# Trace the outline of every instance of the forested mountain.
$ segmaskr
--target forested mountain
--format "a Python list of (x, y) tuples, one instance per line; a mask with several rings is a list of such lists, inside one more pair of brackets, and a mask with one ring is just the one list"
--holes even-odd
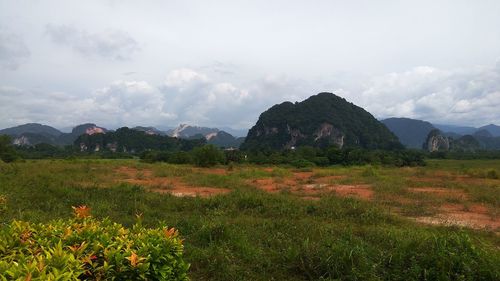
[(457, 126), (453, 125), (437, 124), (433, 124), (433, 126), (441, 131), (441, 132), (446, 133), (453, 133), (457, 135), (463, 135), (472, 134), (479, 129), (469, 126)]
[(180, 124), (179, 126), (174, 129), (170, 130), (166, 132), (168, 136), (174, 137), (185, 138), (189, 138), (196, 135), (200, 134), (206, 137), (206, 136), (210, 134), (216, 133), (220, 130), (216, 128), (201, 127), (197, 126), (193, 126), (185, 124)]
[(81, 151), (103, 151), (139, 153), (148, 150), (175, 151), (183, 150), (184, 151), (190, 150), (195, 147), (205, 144), (205, 139), (200, 139), (190, 140), (177, 138), (166, 136), (148, 134), (142, 131), (130, 129), (126, 127), (122, 127), (113, 132), (91, 134), (93, 135), (85, 134), (80, 136), (74, 141), (74, 145), (80, 148)]
[(488, 124), (490, 125), (483, 126), (477, 129), (480, 130), (485, 130), (489, 132), (493, 137), (500, 137), (500, 126), (499, 126), (492, 124)]
[(83, 134), (105, 133), (107, 130), (94, 124), (90, 123), (79, 125), (73, 128), (72, 133), (63, 133), (52, 127), (35, 123), (26, 124), (6, 129), (0, 130), (0, 135), (4, 134), (11, 136), (13, 143), (17, 145), (33, 145), (43, 143), (54, 145), (71, 145), (77, 137)]
[(104, 133), (108, 132), (108, 130), (102, 127), (97, 126), (96, 124), (90, 123), (85, 123), (87, 124), (82, 124), (77, 126), (73, 128), (71, 133), (65, 133), (63, 134), (57, 139), (55, 144), (60, 145), (70, 145), (81, 135), (86, 134), (90, 135), (98, 133)]
[(299, 103), (285, 102), (281, 104), (275, 105), (260, 115), (256, 125), (251, 128), (247, 137), (241, 148), (251, 150), (279, 150), (304, 145), (323, 147), (334, 145), (340, 148), (345, 147), (358, 147), (372, 149), (389, 149), (402, 147), (396, 136), (364, 109), (353, 104), (331, 93), (319, 93)]
[(131, 128), (134, 130), (142, 131), (148, 134), (153, 135), (166, 135), (166, 132), (164, 132), (154, 127), (151, 127), (138, 126)]
[(391, 131), (399, 138), (400, 142), (408, 148), (412, 148), (421, 149), (428, 135), (435, 127), (430, 123), (425, 121), (407, 118), (389, 118), (381, 121)]
[(206, 139), (208, 144), (212, 144), (218, 147), (227, 148), (239, 148), (242, 143), (243, 143), (245, 139), (246, 138), (242, 137), (237, 138), (230, 134), (224, 131), (220, 131), (210, 136)]
[(500, 149), (500, 137), (493, 137), (485, 130), (477, 132), (473, 135), (466, 135), (458, 137), (451, 137), (437, 129), (434, 129), (429, 133), (423, 148), (431, 152), (440, 151), (463, 152), (474, 152), (480, 150), (495, 150)]
[(36, 123), (29, 123), (25, 124), (0, 130), (0, 135), (9, 135), (11, 136), (20, 135), (24, 133), (30, 133), (37, 134), (50, 135), (56, 137), (62, 134), (62, 132), (54, 128), (49, 126)]

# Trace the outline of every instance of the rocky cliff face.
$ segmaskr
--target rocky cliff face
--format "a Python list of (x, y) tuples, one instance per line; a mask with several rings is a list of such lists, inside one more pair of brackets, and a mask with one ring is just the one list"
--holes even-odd
[(368, 148), (379, 148), (386, 149), (402, 147), (396, 136), (370, 114), (363, 109), (331, 93), (321, 93), (298, 103), (285, 102), (273, 107), (261, 114), (255, 126), (251, 128), (247, 137), (241, 148), (246, 149), (274, 149), (287, 149), (298, 146), (307, 145), (320, 147), (335, 146), (342, 148), (348, 146)]
[(443, 135), (440, 130), (435, 129), (430, 132), (425, 143), (424, 144), (424, 149), (428, 150), (429, 152), (442, 151), (449, 151), (450, 149), (450, 139), (447, 137), (443, 136)]

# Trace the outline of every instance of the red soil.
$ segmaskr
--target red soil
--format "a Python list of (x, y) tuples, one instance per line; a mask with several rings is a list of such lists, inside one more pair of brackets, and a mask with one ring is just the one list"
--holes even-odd
[(460, 204), (445, 204), (439, 208), (440, 213), (433, 217), (425, 217), (417, 218), (417, 221), (433, 224), (453, 225), (464, 226), (479, 229), (485, 228), (495, 230), (500, 230), (500, 217), (493, 217), (489, 215), (489, 211), (487, 207), (480, 204), (476, 204), (466, 207)]
[(273, 193), (283, 191), (287, 191), (307, 199), (316, 198), (316, 199), (323, 194), (333, 192), (339, 196), (344, 197), (356, 197), (361, 199), (370, 200), (373, 196), (373, 192), (369, 185), (345, 185), (329, 184), (334, 179), (344, 178), (340, 176), (331, 176), (320, 178), (313, 178), (313, 172), (295, 172), (291, 178), (277, 180), (272, 178), (255, 179), (249, 183), (253, 184), (256, 187), (265, 191)]
[[(151, 191), (161, 193), (168, 193), (180, 197), (193, 197), (198, 196), (203, 197), (207, 197), (219, 194), (227, 193), (231, 190), (223, 188), (217, 188), (193, 186), (184, 183), (180, 177), (153, 177), (151, 171), (147, 170), (139, 170), (129, 167), (121, 167), (116, 170), (121, 174), (125, 174), (128, 178), (119, 180), (122, 182), (139, 185), (147, 188)], [(137, 178), (138, 174), (143, 176)]]
[(419, 187), (417, 188), (409, 188), (407, 189), (411, 192), (418, 193), (424, 193), (431, 194), (442, 197), (455, 198), (464, 200), (468, 198), (468, 195), (462, 190), (446, 188), (430, 187)]
[(331, 187), (329, 187), (333, 190), (339, 195), (345, 197), (349, 197), (351, 196), (366, 200), (371, 200), (373, 197), (374, 193), (370, 186), (368, 185), (335, 185)]

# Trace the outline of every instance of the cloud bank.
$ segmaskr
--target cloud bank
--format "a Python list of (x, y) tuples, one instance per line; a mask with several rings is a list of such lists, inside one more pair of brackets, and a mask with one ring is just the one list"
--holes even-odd
[(90, 33), (70, 25), (56, 25), (48, 24), (46, 27), (46, 33), (53, 42), (62, 46), (69, 47), (74, 51), (85, 57), (94, 58), (96, 57), (113, 60), (129, 60), (135, 52), (139, 51), (140, 49), (138, 42), (127, 33), (119, 30), (109, 30), (99, 33)]
[(18, 35), (9, 32), (0, 28), (0, 67), (10, 70), (17, 70), (20, 65), (30, 56), (30, 52), (25, 44), (23, 39)]
[(406, 117), (427, 120), (437, 123), (446, 123), (470, 125), (484, 125), (484, 123), (500, 123), (500, 73), (499, 63), (488, 67), (484, 66), (465, 69), (446, 70), (430, 67), (417, 67), (403, 73), (393, 73), (373, 78), (361, 95), (360, 99), (367, 109), (380, 117)]
[[(27, 122), (39, 122), (61, 127), (73, 125), (84, 122), (93, 122), (114, 128), (122, 126), (149, 125), (174, 126), (180, 123), (185, 123), (209, 126), (228, 126), (236, 128), (249, 128), (255, 123), (259, 114), (274, 104), (286, 101), (300, 101), (320, 91), (313, 91), (319, 87), (303, 80), (280, 76), (269, 76), (255, 80), (250, 87), (241, 87), (230, 82), (215, 80), (207, 74), (190, 68), (181, 68), (169, 71), (160, 85), (152, 85), (149, 81), (133, 80), (119, 80), (97, 89), (91, 90), (88, 95), (74, 95), (63, 92), (42, 93), (11, 87), (0, 87), (0, 104), (5, 105), (2, 109), (2, 126), (15, 125)], [(331, 91), (365, 108), (378, 118), (395, 117), (407, 117), (421, 119), (437, 123), (444, 123), (468, 125), (483, 125), (489, 123), (500, 123), (500, 67), (498, 63), (488, 67), (484, 66), (467, 69), (444, 70), (431, 67), (416, 67), (405, 72), (382, 75), (361, 83), (361, 92), (353, 92), (349, 89), (322, 89), (326, 91)]]

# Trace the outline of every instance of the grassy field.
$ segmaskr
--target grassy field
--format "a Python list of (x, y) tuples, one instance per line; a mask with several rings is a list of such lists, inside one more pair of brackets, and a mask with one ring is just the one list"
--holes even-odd
[(318, 168), (299, 170), (285, 167), (227, 166), (205, 169), (188, 166), (142, 163), (135, 160), (42, 160), (8, 164), (0, 163), (0, 222), (5, 223), (14, 219), (39, 222), (72, 217), (71, 207), (84, 204), (91, 207), (93, 215), (99, 218), (105, 217), (128, 226), (133, 225), (139, 213), (145, 226), (157, 226), (163, 222), (178, 229), (185, 240), (185, 257), (191, 265), (190, 277), (195, 280), (500, 280), (500, 161), (493, 160), (447, 161), (430, 161), (426, 167), (392, 168), (367, 166)]

